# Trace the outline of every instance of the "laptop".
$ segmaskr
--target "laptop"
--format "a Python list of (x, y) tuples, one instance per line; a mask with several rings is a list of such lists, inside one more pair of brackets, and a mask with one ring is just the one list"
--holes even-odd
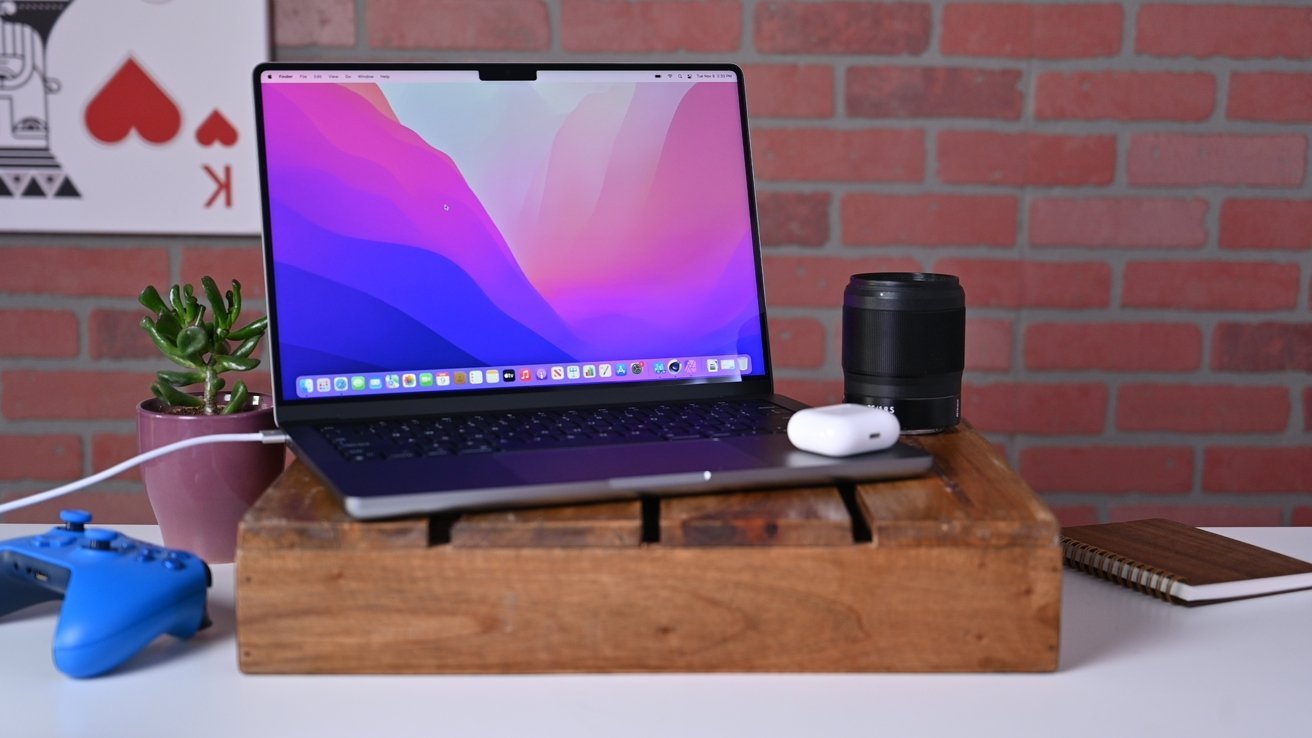
[(838, 460), (796, 450), (783, 433), (789, 414), (803, 405), (774, 393), (741, 70), (732, 65), (370, 64), (269, 63), (254, 70), (263, 211), (270, 349), (276, 419), (296, 452), (360, 518), (913, 475), (929, 469), (930, 456), (906, 446)]

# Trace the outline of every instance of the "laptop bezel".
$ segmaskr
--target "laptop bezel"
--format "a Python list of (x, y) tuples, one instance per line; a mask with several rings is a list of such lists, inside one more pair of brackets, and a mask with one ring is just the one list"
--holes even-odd
[[(740, 66), (726, 63), (632, 63), (414, 63), (270, 62), (257, 65), (253, 71), (256, 125), (263, 226), (262, 245), (269, 326), (268, 360), (272, 377), (276, 422), (280, 425), (343, 419), (360, 419), (641, 402), (654, 402), (771, 396), (775, 390), (766, 309), (766, 299), (754, 181), (744, 76)], [(690, 383), (686, 381), (636, 382), (580, 386), (455, 393), (409, 393), (392, 396), (314, 400), (286, 397), (280, 370), (277, 310), (277, 288), (273, 275), (273, 253), (270, 202), (265, 184), (268, 180), (263, 108), (262, 78), (267, 72), (334, 71), (478, 71), (480, 78), (489, 81), (535, 79), (537, 71), (724, 71), (736, 74), (749, 212), (757, 290), (764, 374), (744, 376), (740, 381)]]

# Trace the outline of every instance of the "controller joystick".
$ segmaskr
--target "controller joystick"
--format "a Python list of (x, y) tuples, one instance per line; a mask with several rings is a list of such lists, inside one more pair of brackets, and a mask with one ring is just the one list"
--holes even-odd
[(85, 525), (92, 520), (92, 514), (86, 511), (73, 509), (60, 511), (60, 518), (65, 524), (61, 529), (71, 532), (77, 533), (85, 530)]
[(210, 569), (203, 561), (189, 553), (148, 544), (107, 529), (86, 527), (93, 517), (85, 511), (65, 510), (59, 515), (64, 524), (40, 535), (0, 541), (0, 616), (41, 602), (64, 599), (52, 649), (55, 666), (68, 675), (79, 678), (98, 676), (122, 664), (163, 633), (185, 640), (210, 624), (206, 611), (206, 591), (211, 583)]
[(87, 548), (92, 550), (107, 551), (113, 551), (112, 543), (118, 538), (117, 532), (101, 529), (94, 529), (85, 532), (85, 541), (83, 545)]

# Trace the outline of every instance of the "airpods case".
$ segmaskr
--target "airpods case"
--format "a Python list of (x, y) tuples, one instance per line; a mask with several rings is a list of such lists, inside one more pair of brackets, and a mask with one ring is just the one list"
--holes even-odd
[(798, 449), (827, 456), (840, 457), (877, 451), (891, 447), (898, 439), (901, 427), (896, 416), (884, 410), (857, 404), (838, 404), (800, 410), (790, 418), (787, 428), (788, 438)]

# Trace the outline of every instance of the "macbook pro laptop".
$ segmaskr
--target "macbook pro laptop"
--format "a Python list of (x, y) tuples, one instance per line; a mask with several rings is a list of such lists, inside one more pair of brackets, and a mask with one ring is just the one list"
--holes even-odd
[(760, 486), (914, 475), (930, 467), (929, 455), (901, 444), (882, 452), (835, 460), (794, 449), (783, 432), (790, 413), (802, 405), (774, 394), (741, 71), (733, 65), (361, 65), (273, 63), (255, 69), (271, 363), (277, 420), (296, 452), (360, 518)]

